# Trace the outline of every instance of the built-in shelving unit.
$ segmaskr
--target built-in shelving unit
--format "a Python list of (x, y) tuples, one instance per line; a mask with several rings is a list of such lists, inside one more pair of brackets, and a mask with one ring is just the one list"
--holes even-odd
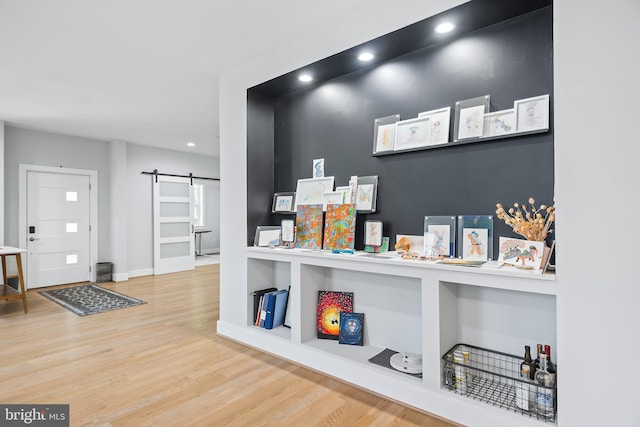
[[(240, 325), (219, 321), (218, 333), (233, 339), (413, 406), (460, 422), (477, 424), (502, 423), (507, 419), (510, 425), (541, 425), (538, 421), (453, 394), (442, 388), (441, 356), (455, 344), (462, 342), (509, 353), (519, 354), (525, 344), (546, 343), (556, 346), (556, 295), (555, 276), (505, 267), (498, 269), (451, 266), (421, 261), (407, 261), (400, 258), (380, 259), (355, 255), (293, 249), (276, 249), (247, 247), (246, 324)], [(365, 313), (364, 347), (341, 345), (336, 341), (316, 339), (316, 306), (319, 289), (354, 292), (354, 311)], [(290, 289), (289, 310), (290, 326), (267, 330), (253, 326), (253, 291), (273, 286)], [(386, 348), (421, 353), (423, 358), (423, 377), (419, 378), (372, 364), (368, 360)]]

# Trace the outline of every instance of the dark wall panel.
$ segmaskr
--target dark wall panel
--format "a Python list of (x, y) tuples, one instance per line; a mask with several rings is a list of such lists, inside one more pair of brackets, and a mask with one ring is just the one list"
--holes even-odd
[[(358, 216), (356, 248), (361, 249), (364, 219), (384, 220), (385, 234), (394, 243), (396, 234), (422, 234), (424, 215), (494, 214), (496, 201), (505, 204), (525, 201), (531, 196), (548, 205), (553, 199), (553, 128), (547, 133), (372, 158), (374, 119), (397, 113), (404, 119), (416, 117), (419, 112), (447, 106), (452, 106), (452, 126), (455, 101), (491, 94), (491, 112), (513, 107), (514, 100), (549, 93), (551, 97), (551, 125), (553, 121), (552, 12), (550, 7), (469, 34), (446, 44), (417, 51), (365, 70), (347, 75), (316, 87), (282, 96), (274, 100), (275, 127), (274, 153), (274, 191), (295, 191), (297, 179), (311, 177), (313, 158), (325, 158), (325, 175), (336, 177), (336, 185), (346, 185), (351, 175), (379, 175), (378, 213)], [(498, 235), (511, 235), (508, 228), (496, 219), (494, 223), (496, 243)], [(255, 207), (257, 194), (250, 189), (249, 200)]]

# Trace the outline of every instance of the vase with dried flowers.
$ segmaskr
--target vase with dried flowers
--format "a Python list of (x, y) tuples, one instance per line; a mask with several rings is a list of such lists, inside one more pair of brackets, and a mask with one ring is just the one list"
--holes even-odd
[[(506, 211), (500, 202), (496, 204), (497, 209), (496, 214), (498, 218), (504, 220), (505, 224), (511, 227), (515, 233), (531, 241), (537, 241), (544, 242), (549, 234), (554, 231), (551, 227), (555, 219), (555, 206), (547, 206), (543, 204), (536, 207), (534, 198), (530, 197), (528, 201), (529, 205), (516, 203)], [(542, 266), (546, 265), (546, 260), (549, 255), (550, 249), (545, 245)]]

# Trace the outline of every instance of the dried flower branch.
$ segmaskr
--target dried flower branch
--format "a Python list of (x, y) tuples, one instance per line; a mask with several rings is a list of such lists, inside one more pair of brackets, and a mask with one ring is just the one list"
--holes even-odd
[(495, 204), (497, 208), (496, 213), (498, 218), (504, 220), (505, 224), (509, 225), (515, 233), (531, 241), (544, 241), (549, 233), (554, 231), (550, 228), (555, 219), (555, 206), (547, 206), (543, 204), (536, 208), (534, 199), (529, 197), (529, 207), (526, 203), (520, 204), (515, 202), (513, 206), (506, 211), (500, 203)]

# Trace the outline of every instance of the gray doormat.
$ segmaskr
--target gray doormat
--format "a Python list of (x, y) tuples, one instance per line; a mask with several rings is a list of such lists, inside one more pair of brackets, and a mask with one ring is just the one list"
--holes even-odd
[(94, 284), (88, 284), (53, 290), (38, 292), (43, 296), (71, 311), (79, 316), (83, 316), (110, 311), (147, 303), (142, 301), (99, 286)]

